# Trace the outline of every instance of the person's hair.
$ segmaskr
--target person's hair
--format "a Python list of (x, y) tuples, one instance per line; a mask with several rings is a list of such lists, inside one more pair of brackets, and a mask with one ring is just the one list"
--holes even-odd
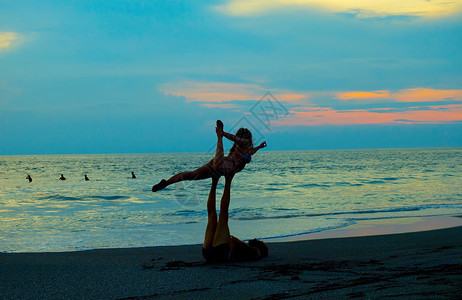
[[(245, 128), (241, 128), (236, 132), (235, 136), (241, 139), (245, 139), (248, 140), (250, 150), (251, 149), (253, 148), (253, 143), (252, 134), (249, 129)], [(234, 152), (236, 147), (236, 143), (235, 142), (230, 150), (230, 153)]]
[(264, 242), (256, 239), (253, 239), (248, 241), (249, 246), (259, 249), (262, 258), (268, 256), (268, 248)]

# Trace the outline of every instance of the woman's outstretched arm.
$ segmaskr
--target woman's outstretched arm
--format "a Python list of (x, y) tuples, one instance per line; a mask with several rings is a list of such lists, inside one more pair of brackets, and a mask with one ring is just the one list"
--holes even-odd
[(258, 146), (251, 149), (249, 153), (252, 155), (256, 153), (259, 150), (266, 147), (267, 145), (266, 141), (263, 142)]
[(238, 144), (239, 146), (244, 148), (249, 146), (248, 141), (247, 139), (242, 139), (238, 137), (237, 136), (223, 131), (223, 136), (232, 141)]

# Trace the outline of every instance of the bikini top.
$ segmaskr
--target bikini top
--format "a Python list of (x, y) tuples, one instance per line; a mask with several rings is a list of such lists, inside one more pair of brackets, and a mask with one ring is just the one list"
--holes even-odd
[(245, 162), (246, 163), (250, 163), (251, 161), (251, 157), (252, 157), (251, 155), (247, 153), (243, 153), (238, 151), (239, 154), (244, 158)]

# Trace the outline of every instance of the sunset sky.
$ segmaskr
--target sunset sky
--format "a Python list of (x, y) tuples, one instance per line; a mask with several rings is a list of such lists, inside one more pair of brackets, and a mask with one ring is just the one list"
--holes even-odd
[(232, 131), (244, 125), (252, 130), (256, 142), (267, 140), (270, 150), (334, 149), (424, 147), (462, 147), (462, 1), (394, 0), (239, 0), (217, 1), (49, 1), (1, 0), (0, 5), (0, 155), (35, 154), (191, 152), (209, 151), (215, 140), (214, 126), (216, 118), (224, 121), (226, 130)]

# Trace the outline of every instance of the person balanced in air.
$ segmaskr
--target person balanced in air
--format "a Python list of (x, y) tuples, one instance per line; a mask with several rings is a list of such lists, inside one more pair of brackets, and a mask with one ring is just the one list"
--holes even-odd
[[(252, 133), (246, 128), (240, 128), (235, 135), (223, 131), (223, 122), (218, 119), (216, 130), (218, 139), (215, 157), (206, 164), (192, 171), (178, 173), (167, 180), (163, 179), (157, 184), (152, 187), (152, 191), (155, 192), (159, 191), (172, 184), (185, 180), (200, 180), (210, 178), (214, 176), (226, 176), (231, 174), (234, 175), (244, 169), (245, 165), (251, 161), (251, 157), (259, 150), (267, 146), (266, 141), (262, 142), (259, 146), (253, 148)], [(234, 143), (228, 155), (229, 156), (224, 156), (223, 142), (223, 137), (225, 137)]]

